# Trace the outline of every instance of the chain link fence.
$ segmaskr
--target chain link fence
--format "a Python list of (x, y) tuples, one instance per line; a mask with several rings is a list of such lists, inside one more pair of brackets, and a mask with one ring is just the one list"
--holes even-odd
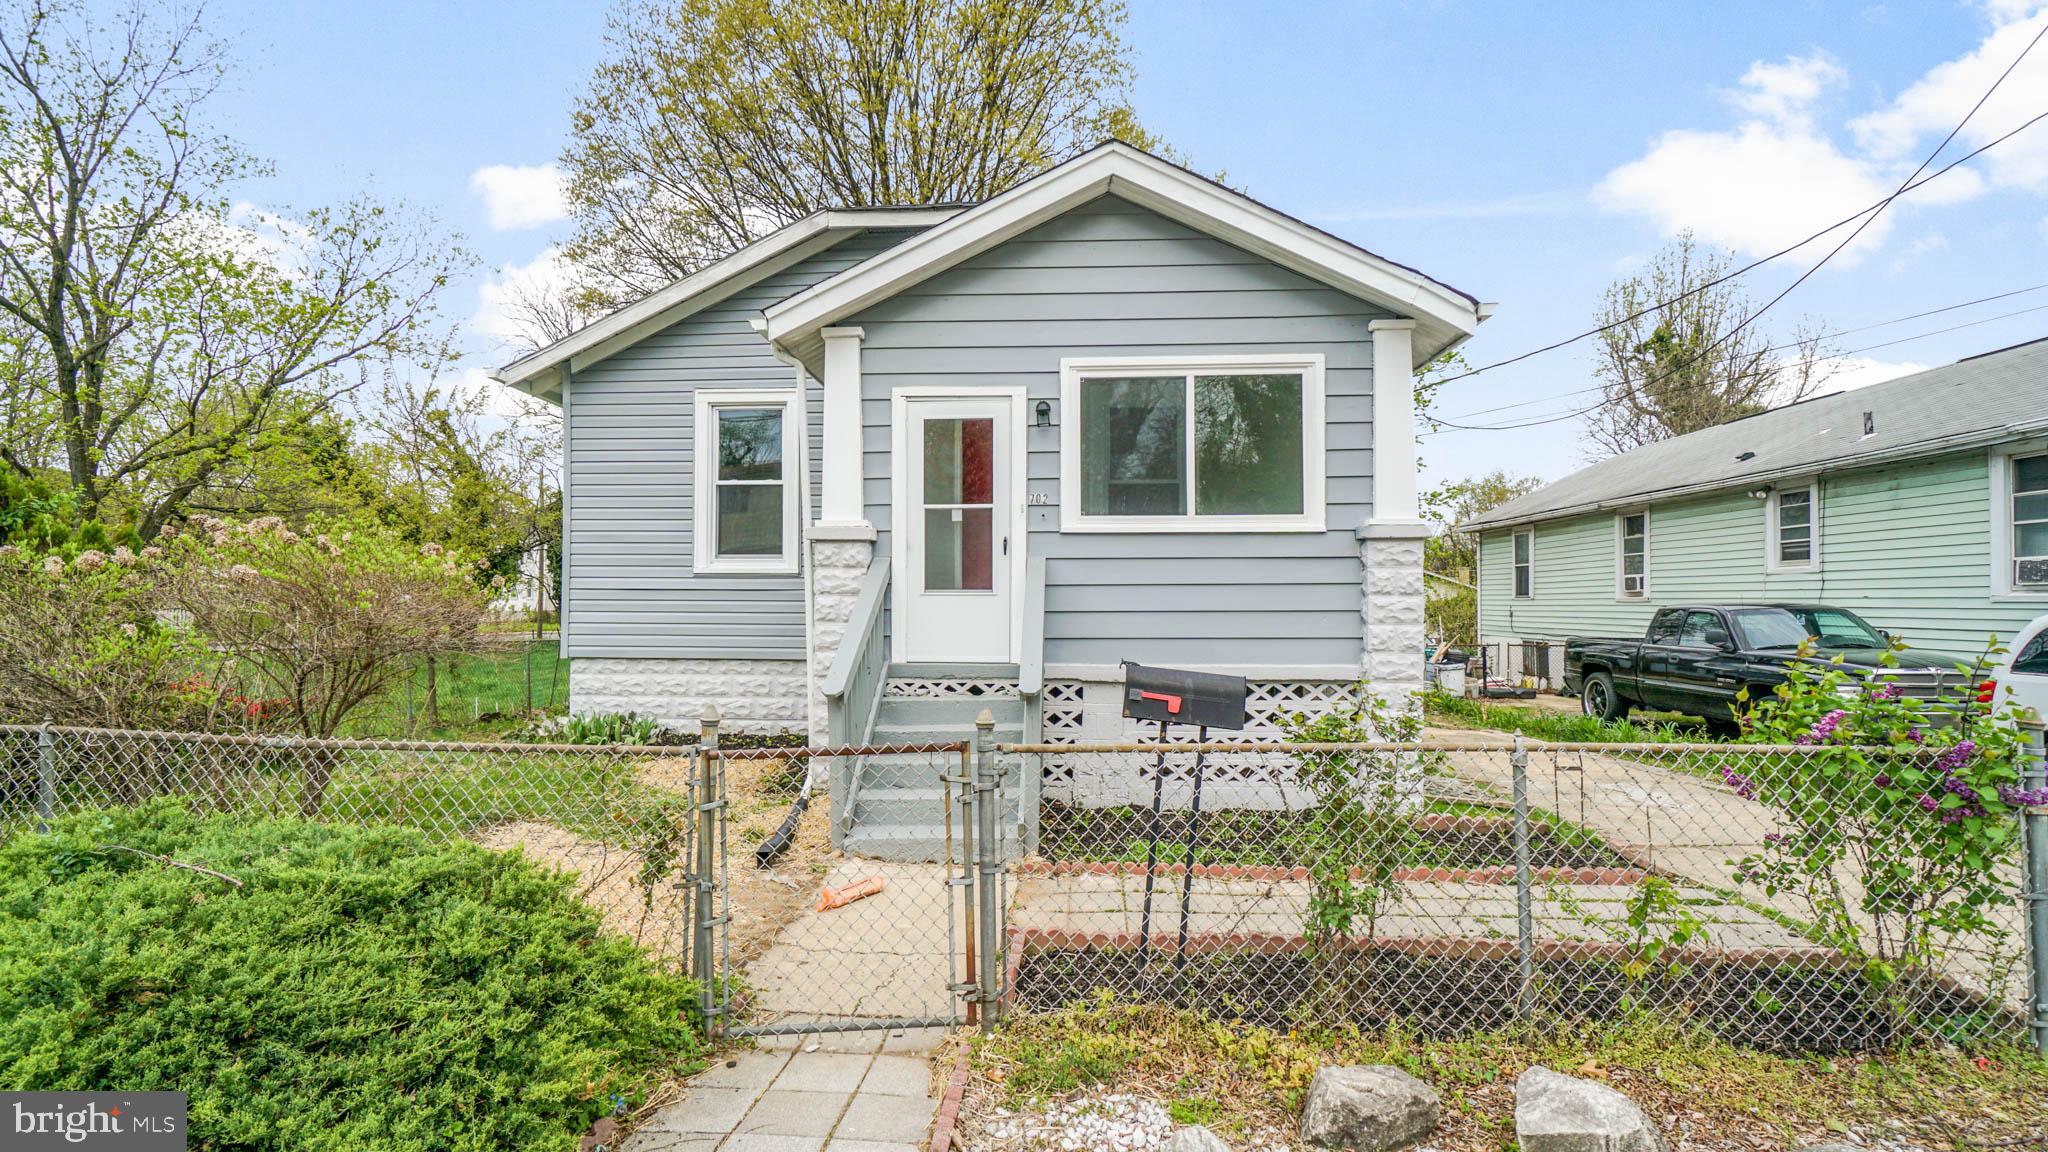
[(0, 838), (33, 832), (61, 816), (172, 799), (197, 812), (415, 828), (437, 843), (462, 838), (493, 849), (516, 849), (547, 866), (576, 873), (576, 894), (599, 911), (608, 927), (630, 937), (666, 963), (690, 964), (692, 887), (686, 883), (698, 833), (696, 779), (692, 749), (351, 740), (320, 741), (280, 737), (115, 731), (48, 726), (0, 725)]
[(1027, 1012), (1101, 995), (1175, 1004), (1272, 1026), (1396, 1025), (1431, 1034), (1474, 1032), (1538, 1019), (1606, 1020), (1646, 1011), (1683, 1017), (1738, 1043), (1805, 1052), (1873, 1048), (1911, 1040), (2016, 1039), (2030, 1025), (2023, 841), (2019, 785), (1978, 796), (1952, 758), (1835, 746), (1409, 744), (1287, 745), (1213, 743), (1191, 747), (1006, 745), (1006, 754), (1059, 762), (1083, 801), (1046, 803), (1017, 876), (1009, 920), (1010, 1004)]
[[(198, 811), (407, 827), (526, 855), (565, 872), (611, 928), (703, 981), (705, 1014), (734, 1035), (961, 1023), (1108, 995), (1284, 1027), (1349, 1023), (1450, 1035), (1543, 1020), (1612, 1020), (1643, 1012), (1680, 1017), (1742, 1044), (1812, 1052), (2041, 1036), (2043, 926), (2029, 925), (2029, 892), (2048, 893), (2048, 813), (2024, 806), (2042, 786), (2038, 752), (2020, 781), (1984, 783), (1955, 755), (1832, 746), (1408, 744), (997, 745), (986, 728), (970, 743), (787, 749), (722, 748), (714, 724), (695, 748), (308, 740), (0, 725), (0, 837), (25, 834), (69, 814), (173, 798)], [(1025, 782), (1056, 770), (1069, 785), (1037, 804)]]

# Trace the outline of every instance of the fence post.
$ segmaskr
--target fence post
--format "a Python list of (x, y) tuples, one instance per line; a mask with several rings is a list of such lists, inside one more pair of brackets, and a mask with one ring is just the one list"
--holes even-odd
[[(2023, 817), (2029, 966), (2031, 981), (2029, 1020), (2036, 1051), (2048, 1055), (2048, 806), (2036, 805), (2026, 808)], [(2032, 791), (2048, 785), (2048, 729), (2038, 717), (2030, 717), (2020, 725), (2029, 745), (2021, 766), (2021, 788)]]
[(39, 832), (47, 833), (55, 814), (57, 779), (57, 759), (54, 735), (51, 730), (51, 722), (47, 720), (38, 729), (37, 807)]
[(1533, 898), (1531, 878), (1531, 836), (1528, 794), (1528, 754), (1523, 736), (1517, 732), (1511, 754), (1512, 788), (1514, 820), (1513, 834), (1518, 918), (1518, 980), (1517, 1003), (1519, 1014), (1525, 1020), (1534, 1014), (1534, 947)]
[(994, 716), (986, 707), (976, 717), (973, 787), (974, 799), (976, 874), (974, 893), (978, 905), (975, 926), (978, 951), (977, 996), (981, 1006), (980, 1023), (985, 1031), (993, 1028), (999, 1009), (999, 926), (997, 900), (998, 874), (1002, 866), (997, 830), (1000, 814), (999, 777), (995, 761), (994, 738)]
[(695, 855), (695, 894), (691, 952), (693, 973), (700, 985), (700, 1007), (708, 1037), (722, 1033), (714, 934), (716, 919), (716, 849), (721, 805), (718, 756), (720, 715), (715, 705), (707, 705), (703, 712), (697, 757)]

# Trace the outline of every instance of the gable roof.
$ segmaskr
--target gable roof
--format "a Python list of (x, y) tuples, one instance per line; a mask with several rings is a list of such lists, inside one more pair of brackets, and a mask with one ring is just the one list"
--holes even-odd
[(821, 330), (1057, 216), (1080, 203), (1112, 193), (1342, 291), (1417, 320), (1413, 355), (1417, 368), (1469, 337), (1492, 310), (1470, 295), (1279, 212), (1244, 195), (1120, 141), (1108, 141), (765, 310), (767, 337), (816, 372), (822, 353)]
[(815, 212), (635, 302), (590, 323), (558, 341), (491, 372), (491, 378), (540, 398), (559, 398), (563, 365), (579, 370), (653, 333), (861, 232), (874, 229), (931, 227), (962, 211), (960, 206), (834, 209)]
[[(1645, 446), (1591, 466), (1471, 519), (1463, 528), (1492, 528), (1558, 518), (1660, 498), (1725, 489), (1751, 483), (1909, 459), (2048, 433), (2048, 337), (1852, 391), (1834, 393)], [(1873, 431), (1864, 433), (1864, 413), (1870, 413)]]

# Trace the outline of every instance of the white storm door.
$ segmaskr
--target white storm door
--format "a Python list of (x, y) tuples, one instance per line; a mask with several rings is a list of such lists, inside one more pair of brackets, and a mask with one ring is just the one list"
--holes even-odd
[(1012, 662), (1013, 550), (1022, 546), (1015, 522), (1012, 400), (1004, 398), (907, 398), (903, 406), (904, 483), (897, 511), (902, 535), (899, 610), (892, 623), (899, 662)]

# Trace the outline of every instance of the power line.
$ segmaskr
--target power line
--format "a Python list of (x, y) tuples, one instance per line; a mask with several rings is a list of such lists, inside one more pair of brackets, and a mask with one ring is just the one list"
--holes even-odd
[[(1867, 352), (2036, 312), (2048, 311), (2048, 303), (1922, 333), (1868, 345), (1835, 354), (1827, 359), (1838, 360)], [(1443, 427), (1464, 431), (1485, 431), (1508, 430), (1545, 425), (1585, 415), (1604, 405), (1608, 401), (1604, 399), (1598, 403), (1557, 415), (1524, 422), (1489, 425), (1464, 425), (1445, 420), (1432, 420)], [(1760, 377), (1766, 373), (1753, 373), (1731, 382)], [(1765, 351), (1777, 351), (1797, 345), (1782, 345)], [(1562, 399), (1571, 393), (1549, 398)], [(1600, 389), (1581, 389), (1581, 393)]]
[(1518, 363), (1612, 330), (1686, 298), (1740, 277), (1755, 269), (1792, 253), (1878, 209), (1900, 195), (1915, 191), (2048, 118), (2048, 110), (2030, 118), (2009, 131), (1889, 196), (1862, 209), (1788, 246), (1670, 298), (1608, 323), (1510, 357), (1443, 378), (1439, 383), (1448, 384)]
[[(2048, 282), (2019, 289), (2012, 290), (1825, 334), (1829, 339), (1877, 329), (2047, 289)], [(1551, 395), (1490, 408), (1456, 413), (1447, 420), (1458, 420), (1542, 404), (1575, 396), (1604, 391), (1605, 385), (1596, 385)], [(2026, 309), (1958, 326), (1967, 327), (2033, 311)], [(1899, 343), (1957, 330), (1950, 328), (1903, 338), (1892, 343)], [(1799, 345), (1795, 342), (1774, 347), (1766, 351), (1782, 351)], [(1838, 359), (1854, 353), (1838, 353), (1828, 359)]]

